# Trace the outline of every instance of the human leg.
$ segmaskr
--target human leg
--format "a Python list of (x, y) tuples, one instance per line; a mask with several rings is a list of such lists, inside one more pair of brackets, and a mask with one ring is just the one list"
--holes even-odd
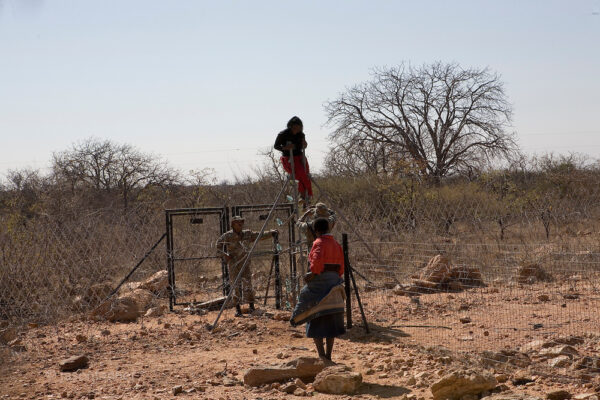
[(319, 357), (325, 357), (325, 351), (324, 347), (323, 338), (313, 338)]
[(331, 360), (332, 352), (334, 344), (335, 338), (336, 337), (327, 337), (326, 340), (326, 349), (325, 358)]

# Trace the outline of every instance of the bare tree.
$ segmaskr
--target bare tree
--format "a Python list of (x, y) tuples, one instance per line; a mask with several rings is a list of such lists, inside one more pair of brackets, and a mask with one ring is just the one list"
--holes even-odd
[(154, 155), (144, 153), (129, 144), (118, 144), (108, 140), (102, 140), (91, 138), (80, 143), (74, 144), (71, 149), (53, 154), (53, 168), (54, 176), (57, 180), (68, 182), (74, 192), (77, 188), (95, 189), (99, 191), (116, 191), (120, 193), (124, 208), (127, 209), (131, 199), (143, 189), (150, 187), (165, 187), (176, 184), (179, 180), (179, 173)]
[(456, 64), (436, 63), (416, 68), (403, 65), (392, 68), (375, 69), (371, 81), (349, 88), (336, 99), (325, 104), (329, 124), (336, 128), (329, 138), (334, 142), (333, 151), (352, 149), (356, 152), (373, 151), (369, 144), (389, 150), (384, 162), (401, 159), (408, 160), (419, 166), (421, 173), (437, 180), (450, 174), (474, 168), (495, 157), (508, 157), (516, 148), (512, 134), (505, 132), (510, 123), (512, 109), (507, 100), (500, 77), (486, 69), (464, 69)]

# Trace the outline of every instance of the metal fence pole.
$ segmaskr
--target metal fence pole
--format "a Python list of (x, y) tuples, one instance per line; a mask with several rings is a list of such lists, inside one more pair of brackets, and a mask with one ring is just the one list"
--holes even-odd
[(349, 260), (348, 241), (348, 235), (343, 232), (342, 237), (344, 258), (344, 262), (345, 266), (344, 271), (344, 279), (346, 299), (346, 324), (348, 329), (352, 328), (352, 317), (351, 294), (351, 288)]

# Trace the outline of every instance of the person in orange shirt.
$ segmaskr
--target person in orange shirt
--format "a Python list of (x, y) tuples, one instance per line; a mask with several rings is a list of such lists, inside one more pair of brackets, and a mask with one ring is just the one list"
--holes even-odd
[[(342, 247), (329, 232), (329, 223), (327, 219), (321, 218), (314, 221), (313, 228), (317, 237), (309, 254), (310, 271), (305, 277), (307, 284), (302, 289), (299, 296), (299, 300), (292, 315), (292, 322), (294, 317), (315, 306), (335, 287), (343, 283), (342, 277), (344, 270), (344, 257)], [(331, 360), (331, 356), (335, 338), (345, 333), (344, 319), (343, 308), (325, 310), (315, 314), (306, 320), (306, 336), (313, 339), (319, 356)], [(324, 337), (326, 341), (326, 350), (323, 341)]]

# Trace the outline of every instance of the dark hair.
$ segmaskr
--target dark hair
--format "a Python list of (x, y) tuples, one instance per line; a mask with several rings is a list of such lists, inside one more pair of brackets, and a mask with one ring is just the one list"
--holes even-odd
[(315, 232), (315, 233), (324, 234), (329, 232), (329, 222), (327, 219), (323, 218), (317, 218), (313, 223), (313, 228)]
[(294, 116), (288, 121), (287, 126), (287, 128), (289, 128), (294, 125), (298, 125), (303, 126), (303, 124), (300, 118), (296, 116)]

